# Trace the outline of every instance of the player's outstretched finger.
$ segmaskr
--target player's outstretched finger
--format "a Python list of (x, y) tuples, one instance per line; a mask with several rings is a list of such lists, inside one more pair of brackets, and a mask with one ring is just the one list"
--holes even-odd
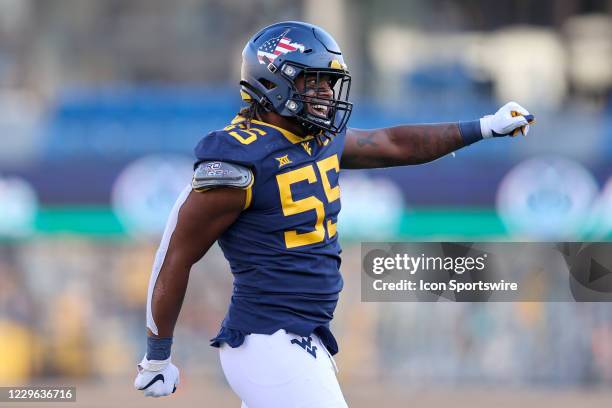
[(522, 128), (528, 124), (527, 120), (522, 116), (516, 116), (511, 118), (503, 128), (502, 131), (503, 134), (509, 134), (515, 136), (522, 131)]
[(520, 127), (525, 126), (529, 124), (528, 120), (523, 116), (518, 116), (514, 119), (516, 119), (514, 123), (515, 126)]

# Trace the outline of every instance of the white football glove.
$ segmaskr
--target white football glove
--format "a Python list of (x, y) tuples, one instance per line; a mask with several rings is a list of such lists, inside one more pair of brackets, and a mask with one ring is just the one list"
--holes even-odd
[(516, 136), (520, 132), (526, 136), (529, 131), (529, 125), (535, 123), (534, 117), (524, 108), (516, 102), (509, 102), (501, 108), (493, 115), (487, 115), (480, 119), (481, 131), (483, 138), (497, 137), (502, 136)]
[(147, 360), (146, 355), (137, 367), (138, 374), (135, 380), (134, 385), (136, 389), (143, 391), (145, 396), (160, 397), (170, 395), (176, 391), (176, 387), (179, 383), (179, 371), (177, 367), (173, 365), (170, 358), (161, 361), (157, 360)]

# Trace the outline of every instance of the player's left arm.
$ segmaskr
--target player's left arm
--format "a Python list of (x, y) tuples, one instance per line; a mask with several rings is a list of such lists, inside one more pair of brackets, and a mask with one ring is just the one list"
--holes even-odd
[(468, 122), (404, 125), (371, 130), (347, 129), (346, 139), (340, 167), (349, 169), (390, 167), (425, 163), (439, 158), (463, 147), (485, 138), (503, 136), (514, 136), (520, 132), (526, 135), (529, 130), (529, 124), (534, 124), (534, 119), (525, 108), (514, 102), (510, 102), (497, 111), (494, 115), (486, 116), (476, 121)]

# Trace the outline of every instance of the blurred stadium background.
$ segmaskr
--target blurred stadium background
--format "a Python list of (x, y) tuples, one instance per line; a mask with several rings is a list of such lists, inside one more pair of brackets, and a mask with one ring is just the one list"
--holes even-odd
[[(0, 385), (49, 384), (78, 385), (79, 406), (145, 406), (146, 400), (130, 388), (135, 364), (144, 352), (144, 307), (149, 270), (166, 215), (179, 189), (190, 180), (192, 147), (206, 132), (224, 126), (241, 106), (237, 89), (242, 46), (254, 31), (277, 20), (297, 19), (319, 24), (334, 35), (343, 48), (353, 77), (354, 112), (349, 126), (367, 128), (403, 123), (469, 120), (494, 111), (503, 101), (520, 100), (539, 120), (527, 138), (483, 142), (427, 165), (383, 170), (344, 172), (341, 224), (346, 285), (334, 325), (341, 342), (340, 379), (350, 406), (442, 405), (469, 406), (609, 406), (612, 399), (612, 308), (609, 304), (526, 303), (522, 304), (372, 304), (360, 303), (360, 240), (611, 240), (612, 225), (612, 0), (483, 1), (265, 0), (0, 0)], [(177, 406), (240, 406), (223, 380), (215, 350), (207, 345), (224, 315), (232, 280), (220, 250), (214, 247), (194, 271), (176, 334), (175, 356), (185, 379), (177, 397), (154, 403)]]

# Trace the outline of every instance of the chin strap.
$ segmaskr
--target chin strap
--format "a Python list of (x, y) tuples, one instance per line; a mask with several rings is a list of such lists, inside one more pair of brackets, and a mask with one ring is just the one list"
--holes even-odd
[(322, 130), (317, 134), (316, 133), (315, 138), (319, 146), (323, 146), (324, 145), (326, 141), (330, 141), (333, 139), (333, 135), (329, 134)]
[(273, 106), (272, 104), (266, 96), (261, 93), (255, 88), (245, 81), (240, 81), (240, 85), (254, 93), (257, 97), (258, 99), (255, 101), (258, 103), (268, 112), (274, 111), (273, 110)]
[(301, 127), (305, 129), (307, 134), (314, 134), (315, 139), (318, 145), (320, 146), (324, 145), (324, 140), (326, 139), (331, 140), (333, 137), (325, 133), (325, 131), (315, 125), (307, 122), (299, 121), (301, 122), (297, 122)]

